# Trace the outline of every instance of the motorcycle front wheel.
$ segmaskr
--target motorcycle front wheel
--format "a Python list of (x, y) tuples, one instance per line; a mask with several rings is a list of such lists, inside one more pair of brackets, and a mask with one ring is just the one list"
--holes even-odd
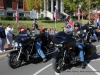
[(22, 62), (21, 58), (19, 58), (18, 62), (17, 59), (18, 55), (19, 54), (16, 53), (12, 54), (13, 55), (9, 58), (8, 59), (8, 63), (10, 67), (14, 69), (20, 67), (20, 66)]
[(57, 59), (53, 58), (52, 62), (53, 60), (52, 65), (55, 72), (59, 73), (63, 70), (64, 64), (63, 58), (55, 58)]

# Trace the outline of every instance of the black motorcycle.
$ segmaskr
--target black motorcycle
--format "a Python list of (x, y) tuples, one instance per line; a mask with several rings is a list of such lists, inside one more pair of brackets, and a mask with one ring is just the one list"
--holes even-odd
[(93, 33), (94, 34), (95, 33), (98, 39), (99, 35), (97, 31), (96, 33), (96, 27), (94, 27), (90, 25), (84, 25), (81, 29), (85, 30), (83, 29), (85, 29), (87, 33), (87, 39), (88, 43), (90, 41), (97, 41), (94, 37)]
[[(70, 64), (74, 65), (80, 62), (80, 59), (78, 55), (79, 55), (78, 47), (76, 45), (76, 40), (74, 36), (74, 38), (70, 35), (65, 33), (62, 31), (57, 34), (55, 36), (52, 41), (54, 44), (55, 48), (57, 51), (54, 55), (52, 64), (54, 71), (58, 72), (59, 73), (62, 71), (64, 66), (67, 65), (72, 65)], [(96, 54), (96, 46), (93, 45), (86, 42), (86, 39), (84, 43), (84, 40), (82, 40), (82, 44), (83, 42), (85, 46), (84, 47), (85, 59), (94, 54), (95, 52)], [(81, 35), (78, 36), (82, 39), (83, 38), (87, 39), (85, 38), (85, 34), (83, 34)]]
[[(15, 69), (16, 68), (20, 67), (22, 63), (22, 62), (26, 62), (40, 58), (41, 58), (37, 52), (35, 48), (34, 43), (35, 39), (31, 39), (29, 36), (25, 36), (28, 34), (21, 34), (23, 35), (18, 35), (15, 40), (14, 46), (14, 50), (10, 52), (7, 54), (8, 58), (8, 63), (10, 67)], [(42, 49), (45, 55), (47, 56), (55, 52), (54, 49), (53, 44), (50, 44), (50, 40), (46, 40), (45, 38), (46, 41), (45, 42), (49, 44), (44, 44), (42, 45)]]

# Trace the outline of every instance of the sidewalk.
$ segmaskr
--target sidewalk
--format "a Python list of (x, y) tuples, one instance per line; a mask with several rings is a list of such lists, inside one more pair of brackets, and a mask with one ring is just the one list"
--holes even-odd
[(13, 50), (14, 49), (8, 49), (8, 44), (5, 44), (4, 49), (5, 47), (5, 52), (1, 52), (0, 55), (6, 54)]

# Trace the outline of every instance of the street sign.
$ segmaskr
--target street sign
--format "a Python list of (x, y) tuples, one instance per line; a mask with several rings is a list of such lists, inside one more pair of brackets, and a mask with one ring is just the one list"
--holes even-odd
[(37, 18), (37, 14), (36, 10), (32, 9), (32, 11), (30, 11), (30, 19), (36, 19)]

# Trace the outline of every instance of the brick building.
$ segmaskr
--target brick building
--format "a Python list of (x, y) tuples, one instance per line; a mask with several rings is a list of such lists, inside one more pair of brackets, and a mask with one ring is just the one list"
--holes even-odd
[[(25, 4), (23, 0), (6, 0), (0, 0), (0, 15), (4, 15), (13, 16), (14, 18), (17, 6), (17, 4), (18, 4), (18, 8), (19, 16), (29, 16), (30, 14), (29, 10), (28, 12), (26, 8), (25, 9)], [(19, 1), (19, 5), (18, 2), (18, 1)]]
[[(13, 16), (14, 18), (17, 6), (18, 3), (19, 5), (18, 9), (19, 15), (20, 16), (30, 16), (30, 11), (28, 11), (26, 10), (24, 0), (4, 0), (0, 0), (0, 15), (6, 15)], [(44, 4), (44, 7), (45, 5), (44, 9), (45, 10), (43, 10), (39, 13), (36, 12), (36, 16), (35, 14), (36, 18), (43, 17), (50, 17), (48, 18), (53, 19), (53, 13), (55, 9), (55, 5), (56, 7), (58, 11), (58, 12), (63, 14), (64, 13), (65, 15), (64, 10), (62, 3), (62, 0), (46, 0)], [(47, 3), (47, 6), (45, 6), (46, 5)], [(19, 3), (17, 2), (19, 1)]]

